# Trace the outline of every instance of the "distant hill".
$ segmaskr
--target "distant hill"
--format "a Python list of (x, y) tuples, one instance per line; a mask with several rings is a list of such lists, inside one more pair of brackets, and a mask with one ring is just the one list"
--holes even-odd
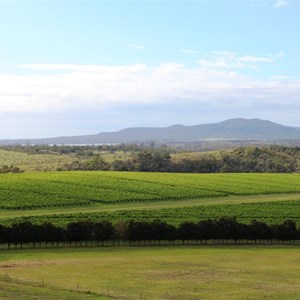
[(37, 139), (1, 140), (0, 144), (4, 145), (13, 144), (101, 144), (106, 143), (110, 144), (115, 143), (139, 143), (152, 141), (159, 142), (195, 142), (203, 140), (264, 140), (268, 141), (273, 140), (300, 140), (300, 132), (299, 128), (295, 128), (282, 125), (266, 120), (254, 119), (248, 119), (236, 118), (217, 123), (190, 126), (176, 125), (161, 128), (145, 127), (129, 128), (114, 132), (102, 132), (98, 134), (91, 135), (73, 136)]

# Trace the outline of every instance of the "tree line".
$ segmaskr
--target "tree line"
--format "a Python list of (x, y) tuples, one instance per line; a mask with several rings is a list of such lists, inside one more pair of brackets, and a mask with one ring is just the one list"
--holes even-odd
[(139, 244), (154, 241), (159, 243), (167, 240), (170, 244), (176, 240), (180, 240), (183, 244), (187, 241), (199, 241), (202, 243), (209, 240), (227, 241), (232, 240), (236, 242), (241, 240), (254, 241), (268, 241), (279, 242), (300, 240), (300, 230), (292, 220), (285, 220), (282, 224), (270, 225), (253, 219), (249, 224), (245, 224), (238, 222), (236, 218), (227, 218), (223, 217), (216, 220), (210, 219), (197, 222), (183, 222), (177, 227), (159, 219), (154, 220), (150, 222), (140, 221), (120, 221), (114, 224), (108, 221), (92, 222), (88, 220), (68, 223), (66, 227), (60, 227), (50, 223), (36, 224), (26, 221), (10, 225), (11, 226), (0, 225), (0, 244), (7, 244), (8, 248), (12, 245), (20, 245), (32, 243), (33, 247), (43, 243), (58, 243), (62, 242), (73, 243), (71, 242), (79, 243), (93, 241), (100, 243), (107, 241), (114, 241), (117, 245), (122, 241), (134, 242)]
[(196, 159), (183, 158), (178, 161), (174, 161), (168, 148), (152, 149), (147, 149), (136, 152), (132, 154), (132, 158), (127, 160), (116, 159), (110, 163), (104, 160), (102, 156), (98, 154), (85, 161), (75, 161), (66, 165), (59, 170), (101, 170), (124, 171), (159, 172), (194, 173), (211, 173), (254, 172), (290, 173), (299, 170), (300, 153), (300, 149), (296, 148), (274, 146), (261, 148), (253, 147), (240, 148), (230, 151), (221, 151), (215, 154), (206, 155)]
[[(266, 146), (258, 147), (254, 146), (240, 147), (233, 150), (226, 150), (209, 153), (198, 154), (194, 156), (196, 158), (190, 158), (189, 152), (185, 152), (165, 145), (147, 144), (143, 145), (131, 144), (121, 144), (119, 145), (73, 146), (63, 145), (26, 145), (0, 146), (0, 149), (27, 153), (33, 155), (51, 154), (70, 155), (75, 158), (73, 162), (59, 166), (57, 171), (86, 170), (138, 171), (143, 172), (166, 172), (189, 173), (212, 173), (219, 172), (226, 173), (250, 172), (257, 173), (261, 172), (286, 173), (296, 172), (300, 170), (300, 147), (272, 146)], [(129, 159), (116, 159), (111, 162), (106, 161), (100, 153), (106, 152), (115, 153), (118, 151), (131, 154)], [(16, 166), (1, 166), (0, 173), (21, 172), (22, 170)]]
[(74, 154), (80, 157), (80, 156), (87, 157), (92, 156), (96, 153), (104, 151), (113, 153), (117, 151), (130, 152), (137, 152), (156, 148), (158, 149), (167, 148), (171, 151), (172, 148), (162, 144), (158, 144), (151, 142), (147, 143), (141, 144), (114, 144), (92, 145), (53, 145), (45, 144), (33, 145), (29, 144), (25, 145), (18, 144), (8, 145), (0, 145), (0, 149), (9, 151), (25, 153), (32, 155), (54, 154), (67, 155)]

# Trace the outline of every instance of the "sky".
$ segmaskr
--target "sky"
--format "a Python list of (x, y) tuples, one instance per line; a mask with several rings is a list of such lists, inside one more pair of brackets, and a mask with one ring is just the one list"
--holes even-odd
[(291, 126), (300, 126), (300, 41), (299, 37), (300, 19), (300, 1), (281, 0), (233, 1), (157, 1), (0, 1), (0, 139), (49, 137), (69, 135), (91, 134), (106, 131), (114, 131), (129, 127), (161, 127), (177, 124), (192, 125), (218, 122), (232, 118), (260, 118)]

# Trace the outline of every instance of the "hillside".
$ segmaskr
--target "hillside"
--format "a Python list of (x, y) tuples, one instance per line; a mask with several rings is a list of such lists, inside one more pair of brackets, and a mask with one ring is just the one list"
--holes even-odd
[(278, 124), (270, 121), (257, 119), (246, 119), (239, 118), (232, 119), (218, 123), (197, 125), (192, 126), (176, 125), (161, 128), (147, 127), (128, 128), (115, 132), (103, 132), (93, 135), (71, 136), (37, 139), (3, 140), (0, 140), (0, 144), (4, 145), (15, 144), (95, 144), (134, 143), (140, 143), (152, 141), (157, 142), (195, 142), (203, 140), (264, 140), (268, 141), (273, 140), (279, 140), (300, 139), (300, 132), (298, 129)]

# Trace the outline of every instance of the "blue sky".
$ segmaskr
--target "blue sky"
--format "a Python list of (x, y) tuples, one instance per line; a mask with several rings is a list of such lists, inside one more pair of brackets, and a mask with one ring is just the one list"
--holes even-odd
[(293, 126), (300, 126), (300, 44), (299, 39), (300, 17), (300, 2), (283, 0), (265, 1), (64, 1), (0, 1), (0, 138), (39, 137), (96, 133), (102, 131), (111, 131), (133, 126), (166, 126), (179, 123), (189, 125), (215, 122), (237, 117), (268, 119), (280, 123)]

